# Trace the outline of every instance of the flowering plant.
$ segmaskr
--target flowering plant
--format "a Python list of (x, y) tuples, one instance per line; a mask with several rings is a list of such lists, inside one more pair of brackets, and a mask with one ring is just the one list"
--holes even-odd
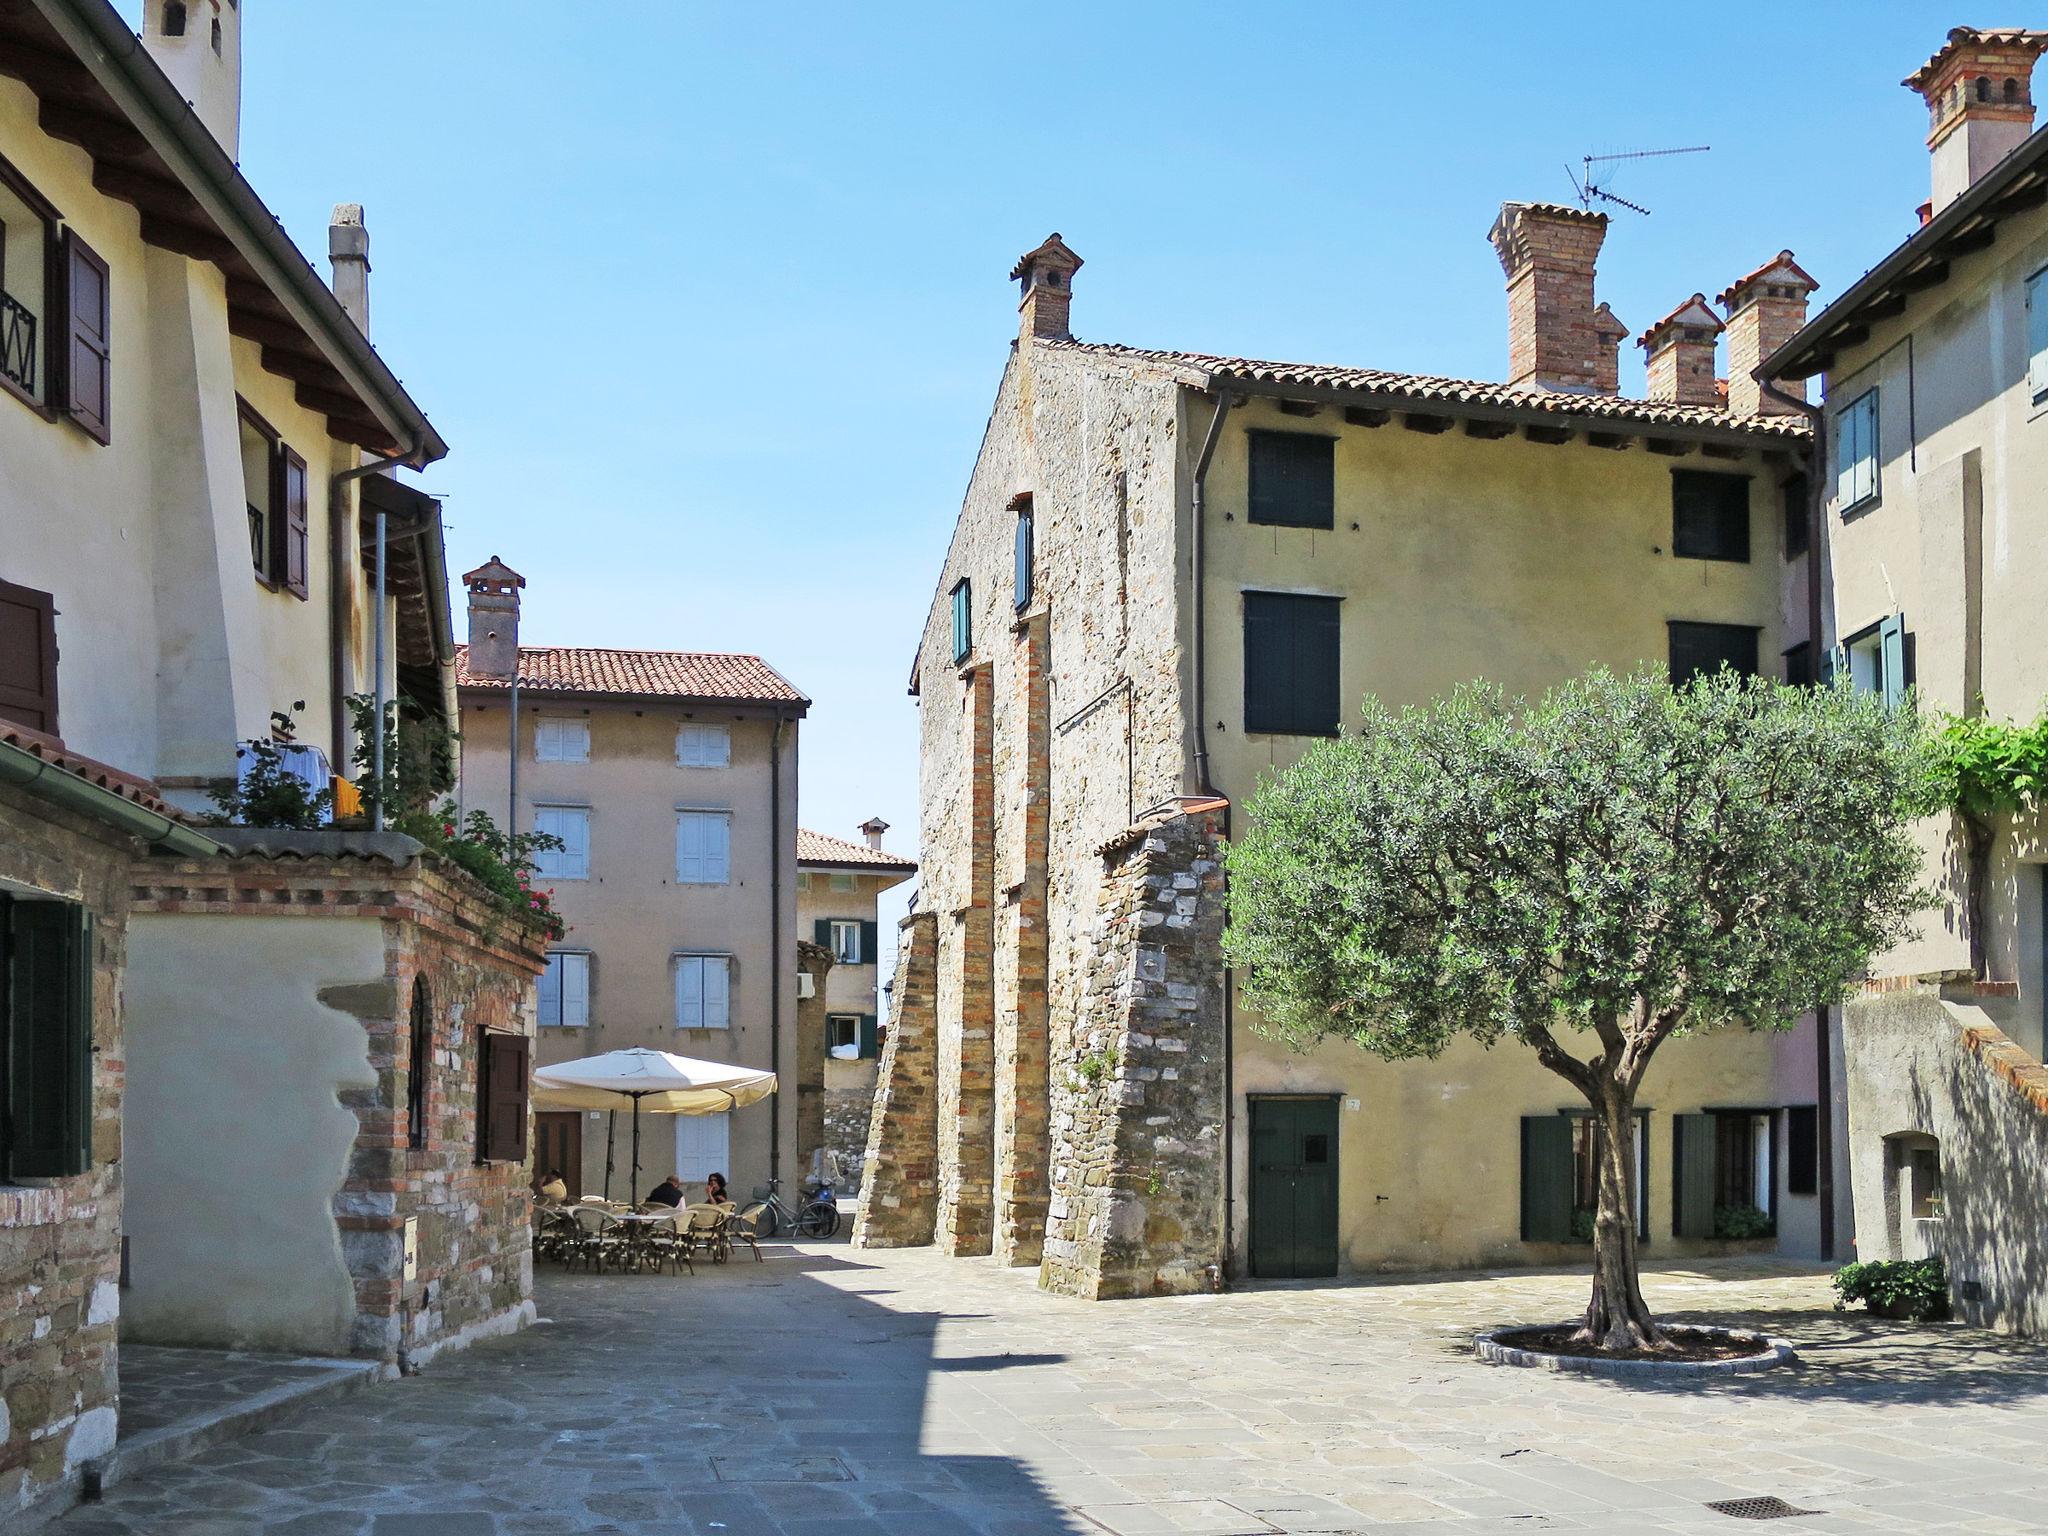
[(451, 800), (431, 810), (406, 813), (397, 820), (398, 828), (467, 871), (489, 890), (503, 909), (538, 926), (550, 941), (559, 940), (568, 930), (553, 904), (554, 890), (533, 885), (536, 854), (563, 846), (558, 838), (546, 833), (504, 833), (487, 813), (475, 809), (463, 817)]

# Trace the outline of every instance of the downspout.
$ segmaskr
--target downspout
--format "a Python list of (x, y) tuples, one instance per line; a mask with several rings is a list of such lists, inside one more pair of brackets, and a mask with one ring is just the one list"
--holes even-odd
[(776, 1106), (771, 1116), (770, 1187), (776, 1187), (779, 1174), (781, 1103), (780, 1049), (782, 1037), (781, 903), (782, 878), (780, 830), (781, 816), (781, 745), (786, 717), (779, 709), (774, 716), (770, 757), (771, 807), (769, 834), (771, 907), (770, 918), (771, 950), (771, 1028), (770, 1041), (771, 1069), (777, 1080)]
[[(1811, 678), (1816, 685), (1822, 678), (1823, 655), (1821, 562), (1825, 508), (1824, 478), (1825, 410), (1778, 388), (1759, 372), (1754, 376), (1765, 394), (1806, 416), (1812, 429), (1808, 479), (1807, 620)], [(1831, 1007), (1819, 1002), (1814, 1006), (1815, 1030), (1816, 1130), (1816, 1187), (1820, 1232), (1820, 1256), (1824, 1261), (1835, 1258), (1835, 1183), (1833, 1080), (1830, 1037)]]
[[(1194, 790), (1202, 795), (1219, 796), (1211, 775), (1206, 729), (1205, 518), (1206, 478), (1226, 418), (1234, 401), (1228, 393), (1220, 393), (1195, 464), (1191, 489), (1192, 640), (1191, 695), (1195, 729)], [(1223, 1198), (1223, 1217), (1219, 1237), (1217, 1276), (1219, 1286), (1229, 1278), (1234, 1217), (1234, 1066), (1233, 973), (1226, 967), (1222, 978), (1222, 1086), (1224, 1103), (1220, 1131), (1220, 1170)], [(1229, 818), (1226, 812), (1225, 831), (1228, 836)]]
[[(331, 770), (343, 778), (353, 778), (354, 754), (346, 705), (349, 650), (349, 616), (353, 604), (356, 531), (355, 518), (345, 489), (351, 482), (414, 461), (424, 449), (418, 445), (411, 449), (373, 460), (330, 476), (329, 514), (330, 534), (330, 734), (334, 749)], [(383, 617), (380, 607), (375, 619), (381, 636)]]

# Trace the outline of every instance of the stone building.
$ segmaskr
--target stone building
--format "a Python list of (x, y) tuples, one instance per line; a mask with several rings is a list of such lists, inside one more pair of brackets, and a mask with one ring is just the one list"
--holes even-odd
[(876, 817), (861, 825), (861, 844), (800, 828), (797, 835), (797, 931), (829, 953), (832, 963), (823, 999), (823, 1033), (819, 1045), (823, 1102), (822, 1144), (833, 1153), (844, 1193), (858, 1187), (883, 1039), (881, 974), (884, 963), (879, 907), (882, 894), (913, 877), (916, 862), (887, 853), (881, 845), (889, 824)]
[[(1922, 711), (2030, 723), (2048, 701), (2048, 653), (2037, 623), (2048, 588), (2048, 134), (2035, 129), (2031, 83), (2048, 31), (1959, 28), (1904, 82), (1926, 105), (1932, 193), (1916, 230), (1809, 323), (1784, 329), (1763, 364), (1763, 376), (1785, 382), (1824, 377), (1822, 476), (1815, 487), (1814, 534), (1823, 555), (1811, 598), (1836, 672), (1904, 706), (1909, 690)], [(1934, 818), (1920, 827), (1928, 881), (1941, 898), (1910, 939), (1879, 961), (1865, 993), (1843, 1008), (1856, 1251), (1863, 1258), (1944, 1255), (1960, 1316), (2033, 1334), (2048, 1331), (2048, 1259), (2040, 1216), (2048, 1202), (2048, 1076), (2041, 1067), (2048, 1005), (2048, 827), (2033, 809), (1972, 828), (1964, 818)]]
[[(1344, 1044), (1296, 1055), (1262, 1036), (1220, 964), (1220, 848), (1239, 800), (1373, 692), (1396, 704), (1424, 700), (1478, 676), (1530, 693), (1595, 664), (1802, 673), (1808, 629), (1795, 521), (1811, 433), (1802, 411), (1744, 381), (1715, 384), (1715, 348), (1755, 358), (1812, 284), (1791, 268), (1762, 305), (1735, 300), (1719, 315), (1696, 293), (1643, 335), (1652, 398), (1616, 394), (1621, 323), (1594, 292), (1605, 216), (1551, 204), (1506, 203), (1490, 233), (1507, 281), (1509, 379), (1492, 383), (1079, 342), (1068, 327), (1080, 257), (1056, 234), (1017, 262), (1021, 320), (918, 647), (912, 685), (922, 713), (920, 898), (902, 937), (856, 1242), (922, 1243), (1039, 1267), (1042, 1285), (1092, 1297), (1194, 1289), (1222, 1272), (1260, 1277), (1567, 1260), (1593, 1175), (1584, 1107), (1525, 1051), (1458, 1045), (1434, 1062), (1381, 1063)], [(1652, 1252), (1714, 1252), (1738, 1208), (1755, 1207), (1787, 1253), (1824, 1252), (1831, 1157), (1822, 1043), (1810, 1022), (1788, 1037), (1725, 1032), (1667, 1046), (1644, 1089), (1639, 1226)]]
[[(470, 643), (459, 655), (463, 745), (461, 804), (506, 824), (559, 836), (565, 846), (542, 856), (536, 883), (550, 887), (570, 930), (550, 951), (538, 995), (538, 1066), (638, 1046), (791, 1074), (796, 1070), (797, 937), (796, 834), (799, 727), (810, 701), (758, 656), (519, 645), (516, 576), (496, 561), (464, 577), (470, 591)], [(782, 1091), (761, 1104), (719, 1115), (679, 1116), (641, 1144), (642, 1189), (674, 1170), (691, 1187), (722, 1171), (737, 1193), (802, 1171), (796, 1143), (800, 1094)], [(544, 1111), (537, 1117), (537, 1171), (560, 1170), (573, 1193), (624, 1190), (630, 1162), (602, 1112)]]

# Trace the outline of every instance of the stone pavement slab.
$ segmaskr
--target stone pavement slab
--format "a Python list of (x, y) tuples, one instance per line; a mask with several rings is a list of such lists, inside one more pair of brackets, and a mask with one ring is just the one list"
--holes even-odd
[(796, 1536), (1117, 1536), (1543, 1532), (1683, 1536), (1757, 1528), (1708, 1509), (1712, 1500), (1773, 1495), (1818, 1514), (1768, 1523), (1771, 1532), (2048, 1532), (2048, 1351), (1952, 1325), (1918, 1327), (1832, 1312), (1823, 1275), (1779, 1262), (1705, 1264), (1646, 1275), (1650, 1304), (1668, 1316), (1736, 1323), (1792, 1338), (1802, 1356), (1795, 1369), (1707, 1382), (1632, 1384), (1484, 1366), (1470, 1356), (1471, 1334), (1498, 1324), (1555, 1320), (1583, 1305), (1584, 1276), (1540, 1271), (1262, 1288), (1226, 1295), (1090, 1304), (1038, 1292), (1030, 1274), (916, 1250), (854, 1254), (841, 1245), (803, 1245), (687, 1277), (542, 1275), (543, 1327), (436, 1361), (428, 1370), (136, 1478), (56, 1524), (56, 1536)]

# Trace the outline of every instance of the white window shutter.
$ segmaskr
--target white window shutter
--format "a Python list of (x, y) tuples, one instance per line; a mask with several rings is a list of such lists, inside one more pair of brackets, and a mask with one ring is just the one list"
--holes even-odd
[(702, 984), (703, 962), (699, 957), (682, 957), (676, 963), (677, 1028), (704, 1028), (703, 990)]
[(703, 959), (701, 963), (704, 982), (703, 1008), (704, 1026), (710, 1028), (728, 1028), (730, 1024), (730, 987), (729, 960), (722, 957)]
[(537, 983), (538, 1024), (553, 1025), (562, 1023), (563, 990), (562, 986), (564, 955), (549, 955), (546, 969)]
[(730, 819), (724, 816), (706, 817), (708, 849), (708, 879), (714, 883), (728, 883), (729, 877)]
[(2048, 270), (2032, 276), (2027, 285), (2027, 326), (2029, 361), (2028, 384), (2030, 395), (2037, 400), (2048, 391)]
[(589, 988), (590, 956), (583, 954), (559, 956), (562, 965), (559, 992), (560, 1021), (564, 1026), (580, 1027), (587, 1026), (589, 1019)]

